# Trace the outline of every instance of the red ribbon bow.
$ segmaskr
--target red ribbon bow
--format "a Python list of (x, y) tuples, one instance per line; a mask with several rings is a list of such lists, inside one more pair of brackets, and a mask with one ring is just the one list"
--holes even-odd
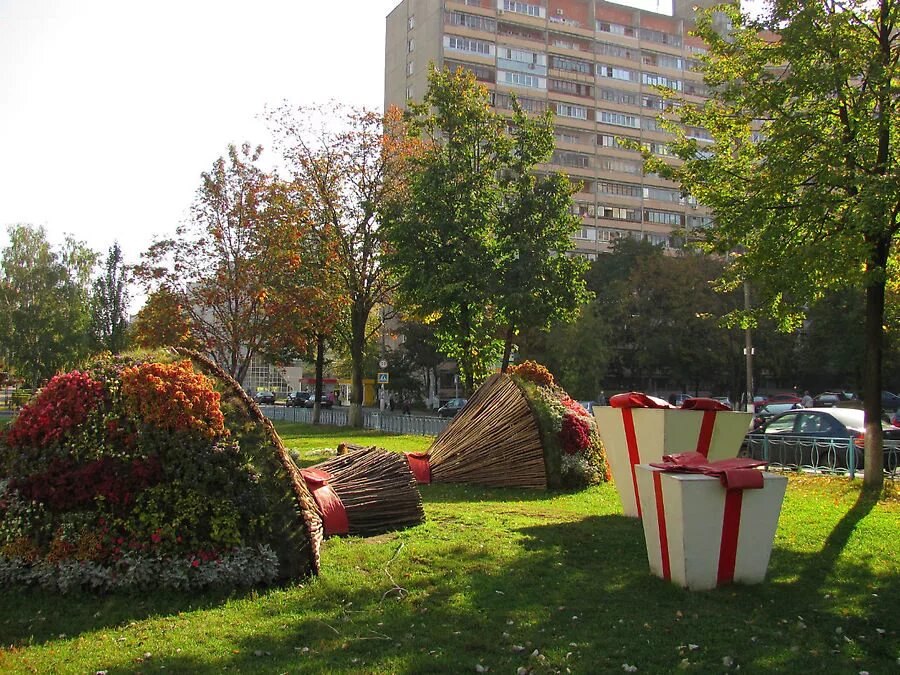
[(700, 398), (689, 398), (684, 401), (681, 406), (681, 409), (686, 410), (721, 411), (729, 411), (732, 409), (721, 402), (714, 399), (698, 397)]
[(724, 487), (729, 490), (756, 489), (764, 488), (764, 475), (754, 469), (767, 465), (766, 461), (747, 458), (737, 458), (710, 462), (699, 452), (685, 452), (671, 455), (664, 455), (662, 463), (650, 463), (650, 466), (661, 469), (665, 472), (682, 473), (697, 473), (719, 478)]
[(609, 400), (610, 406), (616, 408), (660, 408), (664, 409), (673, 407), (664, 400), (638, 392), (629, 392), (612, 396)]
[(322, 517), (324, 530), (326, 535), (345, 534), (349, 533), (349, 524), (345, 508), (339, 496), (328, 483), (332, 476), (328, 472), (317, 469), (301, 469), (300, 472), (319, 507)]

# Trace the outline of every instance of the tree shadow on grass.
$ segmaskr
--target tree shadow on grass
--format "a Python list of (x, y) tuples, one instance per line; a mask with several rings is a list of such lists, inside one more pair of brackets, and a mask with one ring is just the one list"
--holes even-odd
[[(831, 603), (817, 591), (824, 579), (801, 571), (817, 567), (819, 555), (775, 549), (769, 582), (750, 587), (736, 585), (707, 592), (690, 592), (649, 575), (640, 522), (620, 516), (594, 516), (575, 522), (525, 527), (511, 532), (520, 538), (514, 556), (506, 549), (493, 552), (478, 538), (443, 545), (415, 540), (388, 542), (378, 563), (371, 562), (354, 581), (327, 570), (318, 581), (292, 594), (276, 620), (284, 623), (277, 637), (263, 627), (273, 620), (260, 602), (249, 608), (246, 620), (261, 626), (213, 661), (180, 655), (168, 655), (153, 663), (181, 673), (231, 668), (242, 671), (383, 672), (471, 672), (479, 663), (494, 672), (515, 672), (518, 667), (535, 667), (535, 673), (571, 670), (585, 673), (622, 671), (623, 664), (635, 664), (640, 672), (660, 673), (683, 669), (705, 672), (725, 670), (723, 658), (749, 672), (830, 672), (887, 671), (896, 666), (897, 632), (880, 638), (874, 627), (891, 623), (900, 597), (900, 579), (832, 555), (837, 572), (826, 581), (838, 590), (840, 602)], [(852, 609), (865, 604), (865, 612), (855, 616)], [(130, 667), (126, 661), (109, 667)]]

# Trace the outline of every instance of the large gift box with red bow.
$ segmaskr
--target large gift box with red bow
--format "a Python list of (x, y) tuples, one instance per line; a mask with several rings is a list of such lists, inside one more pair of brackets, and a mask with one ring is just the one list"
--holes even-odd
[(615, 395), (610, 400), (610, 406), (594, 406), (594, 414), (625, 516), (641, 517), (641, 509), (637, 494), (634, 466), (638, 464), (660, 461), (664, 455), (686, 451), (697, 451), (712, 460), (735, 458), (752, 419), (752, 413), (734, 412), (713, 399), (688, 399), (680, 409), (671, 406), (663, 400), (637, 393)]
[(665, 457), (664, 463), (642, 464), (635, 468), (643, 515), (642, 519), (650, 568), (655, 575), (692, 590), (705, 590), (733, 582), (752, 584), (763, 582), (766, 574), (787, 482), (786, 477), (757, 470), (760, 461), (740, 459), (709, 462), (695, 452)]

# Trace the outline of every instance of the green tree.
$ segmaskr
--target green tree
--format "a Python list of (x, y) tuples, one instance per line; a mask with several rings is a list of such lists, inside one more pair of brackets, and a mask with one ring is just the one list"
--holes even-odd
[(511, 148), (504, 121), (490, 110), (487, 90), (466, 71), (432, 70), (429, 76), (429, 88), (421, 104), (411, 106), (411, 135), (424, 139), (425, 147), (411, 162), (408, 179), (408, 192), (385, 213), (391, 247), (389, 263), (399, 280), (401, 303), (433, 327), (441, 350), (457, 362), (463, 375), (465, 391), (470, 394), (500, 357), (502, 342), (497, 338), (499, 317), (492, 299), (495, 263), (498, 255), (497, 234), (500, 223), (503, 192), (499, 178)]
[(53, 250), (43, 228), (17, 224), (8, 228), (9, 243), (0, 256), (0, 334), (8, 365), (32, 387), (37, 387), (60, 370), (74, 366), (87, 355), (90, 314), (88, 304), (89, 280), (98, 256), (83, 244), (68, 237), (60, 250)]
[(491, 110), (488, 91), (468, 71), (431, 70), (428, 90), (421, 104), (411, 106), (411, 133), (425, 139), (425, 148), (409, 164), (408, 193), (386, 213), (391, 245), (390, 263), (400, 281), (401, 299), (416, 315), (434, 326), (441, 351), (457, 361), (469, 395), (494, 366), (503, 351), (502, 366), (505, 370), (518, 332), (531, 326), (547, 329), (556, 321), (574, 319), (587, 296), (583, 280), (584, 262), (567, 256), (578, 221), (570, 213), (573, 188), (564, 175), (535, 176), (535, 164), (548, 160), (553, 151), (552, 120), (549, 115), (531, 120), (517, 106), (512, 121)]
[(95, 347), (115, 354), (124, 350), (128, 344), (127, 315), (129, 298), (127, 274), (119, 244), (115, 242), (108, 252), (102, 275), (94, 281), (91, 298), (91, 333)]
[(504, 198), (497, 230), (498, 270), (494, 295), (505, 330), (504, 349), (501, 370), (506, 371), (514, 341), (520, 329), (527, 327), (548, 330), (556, 322), (571, 322), (578, 317), (580, 307), (590, 299), (584, 278), (589, 263), (580, 257), (566, 255), (573, 247), (573, 235), (580, 226), (580, 218), (572, 213), (572, 196), (577, 189), (564, 174), (556, 172), (539, 177), (533, 172), (537, 164), (549, 162), (554, 146), (552, 112), (531, 120), (514, 100), (512, 153), (504, 168)]
[(712, 97), (702, 105), (684, 101), (678, 112), (682, 124), (707, 128), (715, 142), (707, 146), (681, 133), (671, 148), (685, 162), (676, 167), (652, 160), (649, 167), (675, 180), (715, 213), (715, 226), (707, 231), (706, 251), (740, 251), (724, 277), (726, 287), (750, 278), (759, 310), (778, 316), (784, 329), (797, 327), (805, 308), (830, 290), (855, 286), (864, 289), (866, 352), (864, 395), (866, 414), (865, 484), (869, 487), (881, 486), (882, 442), (880, 407), (886, 281), (900, 223), (900, 183), (897, 179), (900, 99), (896, 87), (900, 50), (897, 21), (900, 4), (897, 0), (851, 0), (841, 3), (804, 0), (791, 3), (773, 3), (759, 20), (742, 16), (736, 5), (724, 5), (700, 18), (697, 31), (710, 47), (704, 75)]

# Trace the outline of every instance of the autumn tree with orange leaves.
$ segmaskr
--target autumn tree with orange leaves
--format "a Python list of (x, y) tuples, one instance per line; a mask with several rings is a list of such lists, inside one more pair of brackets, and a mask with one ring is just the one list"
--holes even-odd
[(323, 241), (328, 241), (336, 253), (327, 269), (329, 281), (346, 301), (343, 320), (337, 326), (335, 338), (351, 359), (352, 381), (350, 422), (354, 427), (362, 425), (363, 368), (365, 345), (382, 324), (368, 321), (375, 306), (389, 303), (395, 284), (382, 263), (384, 241), (377, 216), (384, 203), (404, 188), (401, 180), (403, 163), (415, 150), (415, 143), (397, 129), (403, 124), (401, 113), (395, 109), (385, 114), (339, 105), (293, 107), (286, 104), (269, 112), (268, 118), (277, 143), (295, 179), (310, 195), (313, 227)]
[(319, 239), (311, 227), (308, 193), (298, 184), (280, 181), (257, 167), (262, 148), (229, 146), (227, 156), (217, 159), (209, 173), (204, 173), (189, 219), (177, 228), (175, 237), (155, 242), (144, 254), (136, 272), (149, 291), (167, 293), (182, 311), (191, 335), (215, 361), (239, 382), (243, 382), (254, 355), (278, 354), (290, 350), (300, 353), (308, 352), (309, 322), (321, 319), (318, 267), (306, 263), (317, 255)]

